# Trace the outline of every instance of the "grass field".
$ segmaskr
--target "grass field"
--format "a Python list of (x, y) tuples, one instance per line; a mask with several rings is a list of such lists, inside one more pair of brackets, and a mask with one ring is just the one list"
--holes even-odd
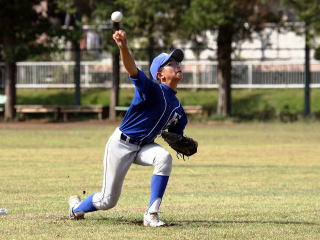
[(117, 207), (108, 211), (88, 214), (84, 221), (70, 221), (67, 217), (67, 200), (70, 195), (78, 194), (84, 197), (100, 189), (102, 177), (102, 159), (105, 142), (117, 124), (92, 122), (55, 124), (49, 123), (36, 124), (30, 123), (20, 123), (0, 124), (0, 208), (8, 208), (9, 215), (0, 215), (0, 239), (173, 239), (307, 239), (315, 240), (320, 238), (320, 204), (319, 200), (320, 192), (320, 130), (320, 122), (307, 123), (299, 122), (291, 124), (269, 123), (224, 123), (190, 124), (186, 133), (199, 141), (199, 153), (185, 162), (175, 158), (173, 171), (161, 209), (161, 216), (170, 226), (154, 229), (141, 226), (142, 216), (149, 198), (149, 184), (152, 168), (133, 165), (126, 178), (121, 198)]

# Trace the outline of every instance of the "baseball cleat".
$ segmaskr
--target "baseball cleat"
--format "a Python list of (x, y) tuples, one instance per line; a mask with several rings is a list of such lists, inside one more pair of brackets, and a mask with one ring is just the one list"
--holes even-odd
[(75, 196), (71, 196), (69, 199), (69, 219), (73, 220), (77, 220), (84, 219), (84, 213), (82, 212), (73, 212), (73, 209), (79, 205), (81, 201), (80, 197), (76, 195)]
[(156, 227), (160, 227), (165, 225), (165, 223), (164, 222), (160, 220), (158, 213), (146, 213), (144, 214), (144, 218), (143, 225), (145, 226)]

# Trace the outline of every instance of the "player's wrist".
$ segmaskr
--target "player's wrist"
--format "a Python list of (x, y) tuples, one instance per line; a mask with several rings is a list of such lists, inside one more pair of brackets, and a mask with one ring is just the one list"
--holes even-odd
[(117, 46), (121, 49), (120, 50), (128, 51), (129, 49), (126, 42), (123, 42)]

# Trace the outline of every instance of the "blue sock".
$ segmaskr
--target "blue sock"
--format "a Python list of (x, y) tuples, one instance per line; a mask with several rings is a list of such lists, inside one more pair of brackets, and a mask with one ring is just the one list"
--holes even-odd
[(168, 182), (169, 176), (153, 175), (151, 181), (151, 193), (150, 200), (148, 208), (150, 208), (154, 201), (158, 199), (158, 198), (162, 199), (163, 196)]
[(92, 200), (94, 194), (92, 194), (82, 201), (78, 207), (74, 209), (73, 210), (74, 213), (79, 212), (90, 212), (97, 211), (97, 210), (94, 206)]

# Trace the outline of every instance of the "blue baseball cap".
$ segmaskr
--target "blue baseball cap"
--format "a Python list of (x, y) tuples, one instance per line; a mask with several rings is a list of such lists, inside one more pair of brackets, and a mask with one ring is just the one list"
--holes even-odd
[(184, 59), (184, 54), (182, 50), (180, 49), (174, 49), (173, 51), (168, 54), (166, 53), (162, 53), (155, 58), (154, 58), (150, 67), (150, 72), (154, 80), (157, 80), (157, 73), (161, 67), (165, 65), (170, 59), (171, 58), (173, 58), (175, 61), (180, 62)]

